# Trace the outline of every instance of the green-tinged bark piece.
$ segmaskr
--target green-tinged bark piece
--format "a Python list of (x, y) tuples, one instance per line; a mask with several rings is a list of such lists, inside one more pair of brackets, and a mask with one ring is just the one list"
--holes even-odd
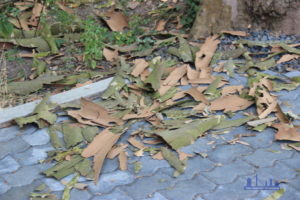
[(13, 82), (8, 84), (8, 90), (12, 93), (20, 95), (26, 95), (39, 90), (42, 89), (44, 84), (50, 84), (57, 81), (62, 80), (64, 76), (52, 76), (46, 75), (48, 76), (43, 76), (39, 77), (36, 79), (28, 81), (17, 82)]
[(77, 183), (79, 176), (77, 173), (66, 185), (62, 196), (62, 200), (70, 200), (70, 193), (75, 184)]
[(254, 64), (254, 66), (260, 69), (261, 70), (267, 70), (272, 67), (276, 65), (276, 60), (274, 58), (270, 58), (272, 59), (269, 59), (265, 61), (259, 62)]
[(184, 172), (186, 167), (184, 162), (180, 161), (177, 155), (173, 152), (167, 148), (166, 147), (162, 147), (161, 150), (163, 156), (165, 160), (167, 160), (171, 166), (175, 168), (178, 173), (181, 174)]
[(220, 59), (222, 60), (235, 59), (239, 57), (245, 53), (246, 51), (247, 53), (247, 49), (243, 47), (235, 49), (222, 52), (221, 53), (221, 57)]
[(54, 148), (56, 149), (61, 148), (63, 147), (63, 143), (62, 142), (58, 136), (56, 131), (54, 127), (53, 129), (52, 125), (51, 127), (49, 127), (48, 131), (50, 138), (51, 143)]
[(93, 179), (94, 175), (93, 169), (92, 166), (92, 162), (88, 159), (84, 159), (84, 160), (80, 162), (74, 166), (75, 170), (80, 173), (80, 175), (84, 176), (90, 179)]
[(42, 183), (44, 184), (41, 184), (34, 189), (34, 191), (40, 192), (41, 191), (45, 190), (47, 188), (46, 184)]
[(57, 116), (53, 113), (52, 113), (49, 111), (53, 108), (47, 104), (47, 103), (49, 96), (46, 96), (36, 107), (31, 116), (18, 118), (15, 119), (16, 123), (21, 127), (22, 127), (27, 124), (31, 123), (35, 123), (40, 127), (38, 128), (43, 128), (50, 124), (51, 125), (55, 123), (57, 118)]
[(255, 117), (253, 116), (249, 116), (247, 117), (234, 120), (224, 120), (217, 126), (212, 129), (222, 129), (227, 128), (240, 126), (251, 120), (255, 119)]
[(65, 85), (73, 85), (77, 84), (81, 80), (85, 79), (89, 79), (90, 77), (90, 73), (83, 73), (76, 75), (72, 75), (68, 76), (61, 80), (56, 82), (56, 84)]
[(263, 200), (276, 200), (280, 199), (281, 196), (285, 193), (285, 189), (283, 188), (281, 188), (281, 189), (274, 192)]
[(46, 70), (46, 67), (47, 63), (43, 61), (36, 58), (34, 58), (33, 61), (32, 67), (36, 69), (36, 74), (39, 75), (43, 74)]
[(295, 82), (300, 82), (300, 76), (294, 76), (296, 77), (292, 77), (291, 80)]
[(272, 91), (278, 92), (282, 90), (287, 90), (289, 91), (294, 90), (298, 87), (300, 86), (300, 82), (286, 83), (279, 82), (275, 81), (272, 81), (272, 87), (273, 85)]
[(66, 144), (66, 147), (69, 148), (75, 146), (83, 141), (84, 139), (81, 132), (81, 128), (76, 126), (72, 126), (68, 124), (64, 124), (62, 128), (63, 128), (64, 140)]
[(300, 54), (300, 50), (296, 48), (290, 46), (284, 43), (280, 43), (279, 46), (280, 46), (284, 49), (290, 53), (299, 54)]
[(208, 95), (213, 99), (218, 97), (222, 95), (221, 94), (220, 90), (217, 89), (223, 78), (222, 76), (217, 76), (216, 78), (208, 87), (204, 92), (204, 94)]
[(58, 150), (54, 151), (48, 152), (48, 156), (49, 156), (53, 157), (51, 158), (59, 162), (62, 161), (64, 161), (67, 156), (78, 155), (80, 155), (82, 153), (82, 149), (78, 147), (74, 147), (74, 148), (69, 149), (66, 151), (56, 151)]
[(165, 65), (164, 65), (160, 62), (157, 63), (153, 65), (152, 66), (152, 71), (145, 81), (145, 83), (149, 83), (154, 90), (157, 91), (160, 87), (161, 83), (161, 79), (164, 72)]
[(30, 192), (30, 200), (58, 200), (58, 197), (57, 199), (56, 195), (49, 193), (36, 193), (32, 192), (31, 194)]
[(47, 52), (51, 50), (46, 40), (41, 37), (36, 37), (32, 38), (27, 38), (9, 39), (0, 39), (0, 42), (5, 42), (12, 43), (19, 46), (29, 48), (37, 48), (37, 51), (40, 52)]
[(122, 76), (116, 75), (118, 76), (115, 76), (109, 86), (106, 90), (102, 95), (101, 97), (104, 99), (107, 99), (112, 96), (117, 92), (121, 92), (120, 91), (125, 85), (126, 84), (124, 78)]
[(100, 128), (89, 126), (85, 126), (87, 127), (83, 127), (82, 130), (82, 134), (84, 138), (87, 142), (91, 142), (96, 135), (100, 132), (99, 129)]
[(264, 131), (267, 127), (267, 125), (265, 124), (260, 124), (262, 125), (258, 125), (252, 128), (252, 130), (254, 130), (260, 132)]
[(173, 87), (169, 89), (165, 94), (161, 95), (157, 92), (156, 94), (158, 97), (156, 98), (160, 101), (158, 102), (164, 102), (170, 99), (177, 93), (177, 88), (175, 87)]
[(73, 155), (70, 161), (64, 161), (60, 162), (53, 167), (44, 171), (43, 170), (43, 175), (44, 174), (49, 177), (55, 177), (56, 179), (60, 179), (66, 176), (75, 172), (75, 170), (74, 166), (78, 163), (84, 159), (84, 158), (78, 155), (75, 155), (74, 157)]
[(197, 112), (198, 111), (190, 110), (181, 110), (175, 109), (172, 109), (168, 110), (161, 112), (166, 115), (168, 119), (169, 118), (174, 119), (178, 119), (187, 118), (187, 117), (195, 115)]
[(193, 62), (193, 57), (191, 49), (189, 43), (184, 38), (180, 37), (179, 38), (179, 45), (180, 45), (178, 49), (178, 53), (179, 53), (181, 59), (185, 62)]
[(134, 163), (134, 171), (136, 174), (139, 173), (142, 168), (142, 166), (141, 162), (137, 161)]
[(235, 66), (233, 61), (231, 60), (230, 60), (224, 64), (224, 68), (229, 76), (232, 77), (234, 77), (234, 72)]
[(221, 123), (224, 118), (224, 116), (215, 116), (215, 117), (204, 119), (198, 119), (190, 123), (184, 125), (180, 128), (175, 130), (168, 130), (160, 132), (154, 133), (159, 136), (160, 136), (175, 150), (181, 147), (183, 147), (189, 145), (197, 138), (203, 134), (207, 131), (215, 127)]

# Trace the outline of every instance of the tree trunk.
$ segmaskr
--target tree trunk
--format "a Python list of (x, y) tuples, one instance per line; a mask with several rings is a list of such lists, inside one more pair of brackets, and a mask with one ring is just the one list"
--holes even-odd
[(195, 39), (225, 30), (241, 30), (249, 28), (256, 30), (270, 30), (278, 33), (293, 34), (299, 36), (300, 34), (300, 0), (212, 0), (202, 0), (198, 14), (191, 30), (191, 37)]

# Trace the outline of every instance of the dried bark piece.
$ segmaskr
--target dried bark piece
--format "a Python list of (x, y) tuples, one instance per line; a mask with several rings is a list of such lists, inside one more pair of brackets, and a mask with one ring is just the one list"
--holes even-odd
[(107, 48), (104, 48), (103, 50), (103, 54), (106, 60), (111, 62), (115, 61), (118, 57), (118, 52), (119, 51), (115, 50), (114, 51)]
[(217, 111), (218, 110), (224, 110), (224, 112), (226, 112), (230, 111), (234, 112), (245, 109), (252, 105), (254, 102), (242, 98), (237, 95), (227, 95), (229, 96), (225, 96), (212, 101), (211, 104), (211, 110)]
[(199, 101), (197, 102), (202, 102), (206, 104), (210, 103), (208, 101), (202, 93), (196, 88), (192, 88), (184, 92), (187, 94), (188, 94), (194, 98), (194, 100)]
[(166, 79), (165, 81), (164, 79), (163, 85), (175, 86), (182, 77), (186, 74), (187, 68), (187, 66), (189, 65), (185, 64), (181, 66), (176, 68), (174, 71), (172, 71)]
[(298, 141), (299, 143), (300, 139), (300, 128), (298, 127), (293, 127), (293, 126), (286, 123), (279, 123), (277, 124), (273, 124), (272, 126), (278, 130), (278, 131), (275, 136), (275, 139), (278, 140), (283, 140)]
[(221, 31), (221, 33), (229, 34), (232, 35), (236, 36), (240, 36), (244, 37), (247, 36), (247, 33), (243, 31)]
[(127, 162), (128, 158), (127, 160), (127, 155), (125, 151), (121, 151), (118, 157), (119, 161), (119, 166), (120, 170), (124, 171), (127, 170)]
[(113, 32), (114, 31), (124, 31), (122, 30), (126, 27), (128, 27), (128, 20), (126, 16), (121, 12), (114, 11), (110, 11), (106, 13), (106, 17), (110, 18), (105, 20), (107, 24)]
[(149, 65), (148, 62), (145, 61), (145, 59), (135, 59), (134, 61), (134, 65), (135, 67), (133, 71), (132, 70), (131, 75), (135, 76), (136, 77), (137, 77), (143, 73), (144, 71), (148, 66)]

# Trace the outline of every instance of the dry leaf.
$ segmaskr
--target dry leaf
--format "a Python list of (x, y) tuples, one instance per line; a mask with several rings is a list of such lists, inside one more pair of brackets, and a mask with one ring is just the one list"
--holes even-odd
[(236, 92), (241, 93), (242, 89), (243, 89), (243, 85), (235, 85), (231, 86), (227, 86), (221, 89), (223, 90), (221, 90), (222, 96), (224, 96), (230, 94), (235, 94)]
[(149, 65), (148, 62), (145, 61), (145, 59), (135, 59), (134, 62), (134, 67), (135, 65), (133, 72), (132, 70), (131, 75), (135, 76), (136, 77), (137, 77), (143, 73), (148, 66)]
[(112, 126), (112, 123), (117, 123), (115, 124), (122, 125), (123, 121), (119, 119), (112, 117), (108, 114), (108, 111), (104, 108), (97, 104), (87, 100), (88, 99), (81, 98), (80, 102), (81, 104), (81, 108), (80, 110), (76, 110), (68, 111), (68, 114), (76, 119), (81, 123), (91, 125), (95, 125), (96, 124), (104, 126)]
[(106, 13), (106, 17), (110, 18), (105, 20), (107, 24), (113, 32), (114, 31), (124, 31), (122, 30), (126, 27), (128, 27), (128, 20), (126, 16), (121, 12), (115, 11), (110, 11)]
[(300, 58), (300, 55), (294, 54), (285, 54), (287, 55), (283, 55), (277, 62), (277, 64), (278, 64), (290, 61), (291, 60)]
[(158, 160), (164, 160), (163, 156), (161, 151), (152, 156), (153, 159)]
[(148, 147), (146, 146), (141, 142), (136, 139), (136, 137), (130, 137), (128, 140), (129, 143), (135, 147), (141, 150), (145, 149), (146, 148)]
[(275, 138), (277, 140), (283, 140), (298, 141), (299, 143), (300, 139), (300, 129), (286, 123), (280, 123), (276, 124), (271, 125), (279, 131), (276, 133)]
[(127, 156), (125, 151), (121, 151), (118, 157), (119, 161), (119, 166), (120, 170), (124, 171), (127, 170)]
[(111, 62), (115, 61), (118, 57), (118, 52), (119, 51), (115, 50), (114, 51), (107, 48), (104, 48), (103, 50), (103, 54), (106, 60), (110, 62)]
[(125, 148), (127, 148), (128, 144), (121, 144), (117, 146), (116, 146), (110, 150), (107, 156), (107, 158), (112, 159), (113, 159), (123, 151), (124, 151)]
[(188, 90), (184, 92), (187, 94), (188, 94), (193, 97), (193, 99), (199, 102), (202, 102), (206, 104), (210, 103), (208, 101), (202, 93), (196, 88), (191, 88)]
[(159, 31), (163, 31), (165, 28), (165, 24), (166, 26), (167, 21), (163, 20), (159, 20), (156, 26), (156, 30)]
[(246, 109), (247, 108), (253, 104), (253, 102), (246, 99), (242, 98), (237, 95), (227, 95), (229, 96), (225, 96), (212, 101), (210, 109), (215, 111), (218, 110), (224, 110), (224, 112), (231, 111), (233, 112)]
[(229, 34), (232, 35), (236, 36), (240, 36), (244, 37), (247, 36), (247, 33), (243, 31), (221, 31), (221, 33)]
[(199, 77), (200, 78), (207, 78), (211, 76), (211, 70), (209, 67), (209, 65), (214, 54), (220, 42), (220, 40), (217, 40), (218, 35), (213, 35), (215, 36), (208, 37), (205, 41), (205, 43), (201, 46), (200, 51), (197, 52), (196, 55), (195, 63), (196, 67), (197, 70), (201, 70)]
[(34, 21), (36, 17), (37, 18), (40, 17), (41, 13), (43, 9), (43, 4), (39, 3), (35, 3), (35, 4), (32, 10), (32, 15), (30, 19), (30, 21)]
[(187, 68), (187, 66), (189, 65), (185, 64), (181, 66), (176, 68), (170, 73), (168, 77), (164, 80), (163, 85), (175, 86), (180, 79), (186, 74)]

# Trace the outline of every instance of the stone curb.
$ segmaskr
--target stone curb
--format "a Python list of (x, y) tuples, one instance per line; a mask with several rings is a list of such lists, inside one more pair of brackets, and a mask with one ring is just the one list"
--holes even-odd
[[(86, 97), (91, 97), (98, 94), (99, 93), (104, 91), (109, 85), (113, 78), (114, 77), (111, 77), (82, 87), (76, 88), (51, 96), (49, 100), (53, 103), (60, 104), (71, 102), (75, 101), (83, 97), (88, 98)], [(13, 119), (26, 116), (33, 112), (33, 111), (36, 106), (41, 100), (37, 100), (32, 102), (31, 102), (13, 107), (9, 108), (0, 109), (0, 128), (7, 126)]]

